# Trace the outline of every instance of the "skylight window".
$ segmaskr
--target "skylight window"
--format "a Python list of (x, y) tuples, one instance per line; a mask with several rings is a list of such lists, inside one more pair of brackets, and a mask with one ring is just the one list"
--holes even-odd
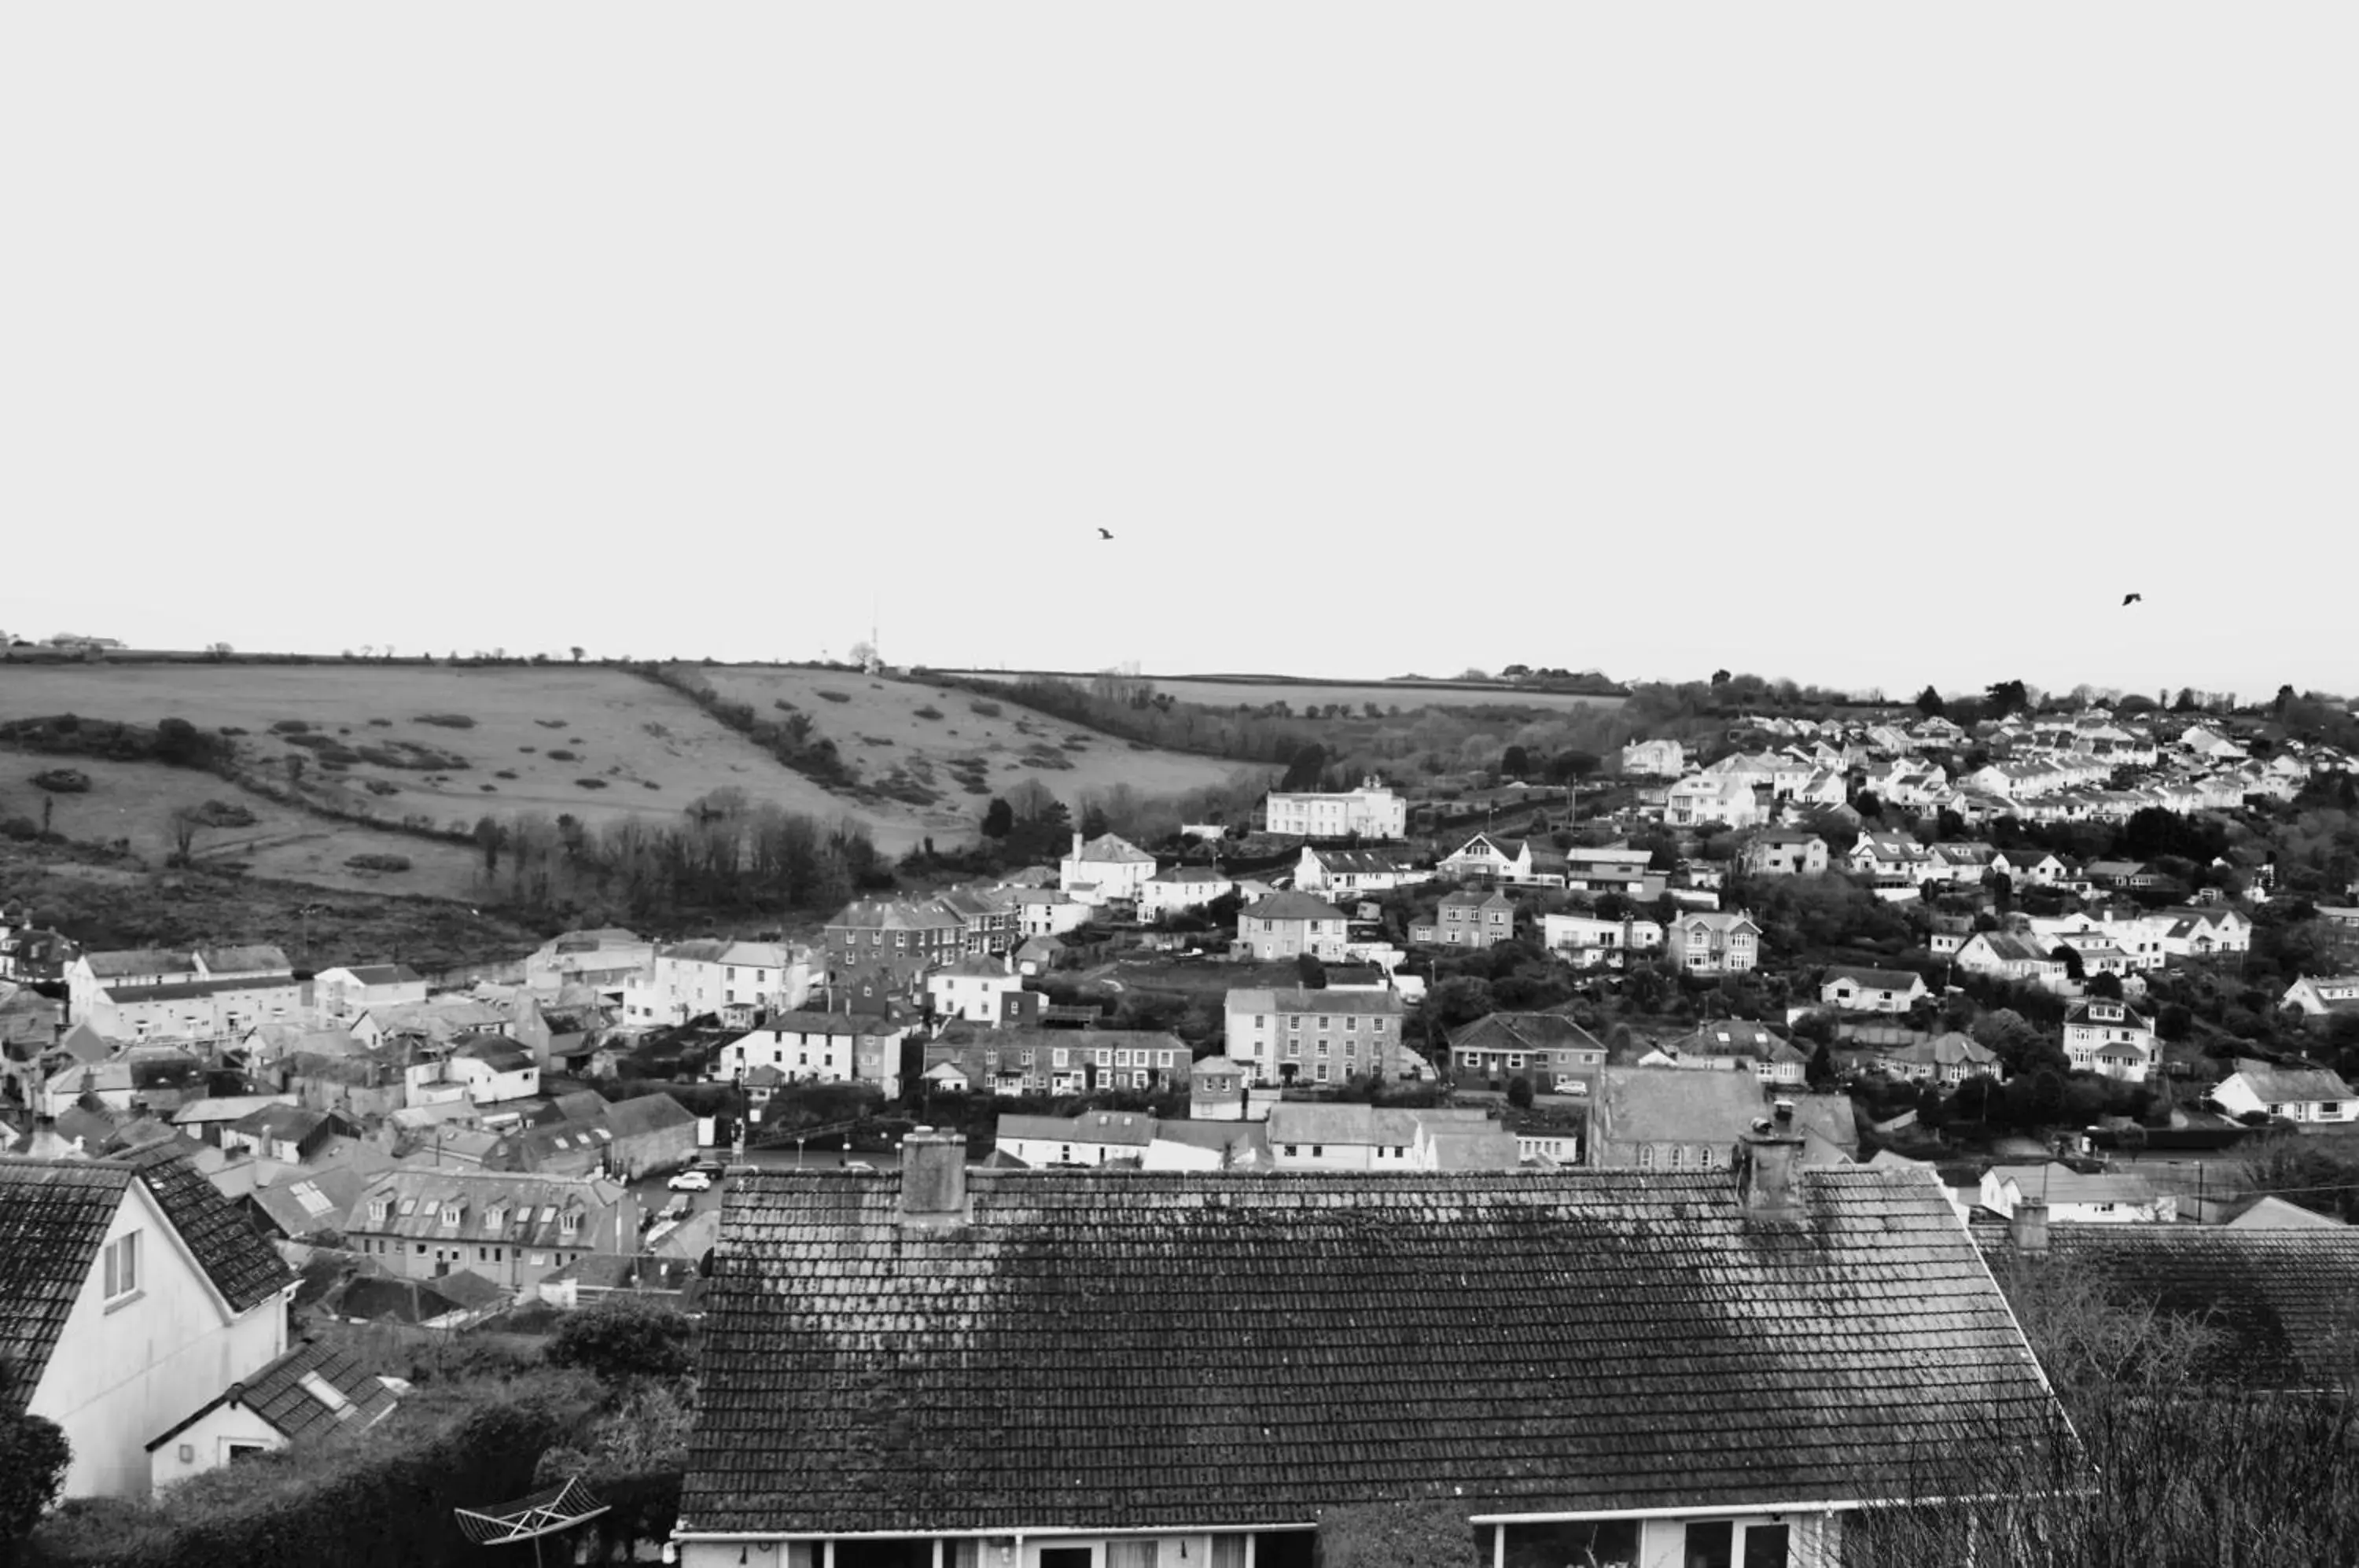
[(299, 1379), (299, 1385), (321, 1405), (334, 1414), (338, 1421), (347, 1420), (353, 1414), (356, 1408), (350, 1399), (316, 1372), (305, 1372)]

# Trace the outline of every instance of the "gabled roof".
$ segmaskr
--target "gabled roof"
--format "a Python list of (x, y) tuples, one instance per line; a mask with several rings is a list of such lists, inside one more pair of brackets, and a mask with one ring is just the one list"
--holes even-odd
[(403, 964), (380, 964), (342, 966), (342, 971), (360, 985), (370, 986), (415, 984), (423, 977)]
[(1231, 1011), (1266, 1013), (1313, 1013), (1398, 1016), (1405, 1008), (1398, 993), (1344, 990), (1236, 988), (1226, 992), (1225, 1009)]
[[(210, 1412), (225, 1405), (240, 1406), (253, 1412), (290, 1441), (329, 1431), (348, 1422), (365, 1427), (391, 1410), (397, 1395), (385, 1379), (367, 1370), (364, 1356), (349, 1340), (318, 1340), (297, 1345), (243, 1381), (234, 1384), (145, 1445), (151, 1454)], [(323, 1388), (337, 1403), (321, 1397)]]
[(1154, 857), (1118, 835), (1110, 833), (1087, 841), (1081, 845), (1077, 855), (1066, 857), (1094, 863), (1130, 864), (1153, 864)]
[(285, 953), (274, 944), (255, 944), (197, 950), (208, 972), (212, 974), (262, 972), (272, 974), (291, 974), (292, 964)]
[(1605, 1048), (1593, 1034), (1566, 1015), (1542, 1012), (1495, 1012), (1468, 1023), (1449, 1034), (1448, 1042), (1451, 1051), (1480, 1050), (1533, 1051), (1568, 1050), (1603, 1053)]
[(1278, 891), (1245, 906), (1240, 915), (1262, 920), (1309, 920), (1343, 922), (1346, 918), (1343, 911), (1314, 895), (1291, 891)]
[(693, 1126), (698, 1118), (669, 1094), (659, 1092), (612, 1102), (603, 1108), (605, 1120), (618, 1137), (640, 1136), (671, 1127)]
[[(1727, 1176), (1587, 1171), (1330, 1177), (988, 1170), (966, 1172), (967, 1219), (941, 1229), (897, 1225), (901, 1173), (758, 1171), (736, 1179), (708, 1293), (701, 1407), (680, 1508), (682, 1532), (878, 1533), (1310, 1523), (1323, 1508), (1398, 1498), (1405, 1486), (1481, 1513), (1631, 1512), (1654, 1508), (1778, 1507), (1962, 1491), (1979, 1484), (1984, 1442), (2042, 1447), (2059, 1413), (2004, 1301), (1938, 1185), (1925, 1171), (1815, 1171), (1800, 1175), (1795, 1221), (1748, 1219)], [(1467, 1356), (1467, 1323), (1515, 1354)], [(1150, 1347), (1167, 1375), (1140, 1376)]]
[(2262, 1102), (2272, 1104), (2337, 1101), (2349, 1102), (2359, 1096), (2339, 1075), (2325, 1068), (2280, 1066), (2255, 1060), (2239, 1060), (2233, 1077), (2241, 1079)]
[(0, 1395), (0, 1408), (21, 1409), (38, 1384), (72, 1308), (96, 1264), (100, 1246), (133, 1181), (142, 1181), (200, 1267), (234, 1311), (243, 1312), (271, 1297), (290, 1277), (274, 1251), (219, 1192), (167, 1142), (101, 1160), (0, 1158), (0, 1356), (17, 1370), (16, 1388)]
[(194, 954), (185, 950), (127, 950), (85, 953), (84, 961), (92, 975), (101, 980), (195, 972)]
[(1824, 974), (1821, 984), (1826, 985), (1847, 979), (1863, 988), (1905, 992), (1923, 986), (1922, 977), (1914, 972), (1848, 966), (1832, 966)]

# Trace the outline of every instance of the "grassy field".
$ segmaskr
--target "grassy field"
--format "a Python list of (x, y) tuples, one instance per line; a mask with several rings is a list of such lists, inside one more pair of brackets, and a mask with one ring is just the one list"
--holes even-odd
[[(925, 682), (821, 670), (735, 666), (701, 670), (721, 694), (775, 718), (783, 701), (804, 713), (875, 782), (897, 768), (906, 779), (936, 791), (970, 826), (989, 799), (1029, 777), (1067, 800), (1123, 783), (1146, 795), (1168, 795), (1223, 782), (1244, 764), (1158, 749), (1148, 749), (1011, 704), (1004, 705)], [(961, 777), (981, 780), (981, 789), (967, 789)]]
[[(52, 831), (80, 842), (112, 844), (125, 840), (131, 853), (159, 867), (172, 849), (168, 820), (174, 809), (220, 801), (243, 807), (255, 818), (250, 826), (204, 828), (192, 841), (192, 856), (201, 864), (241, 863), (254, 875), (354, 890), (369, 889), (459, 898), (470, 896), (477, 858), (468, 846), (328, 820), (237, 789), (212, 774), (151, 763), (126, 763), (83, 757), (58, 759), (0, 750), (0, 819), (20, 816), (40, 822), (45, 797), (52, 805)], [(26, 780), (53, 766), (70, 766), (91, 779), (90, 791), (49, 796)], [(351, 856), (371, 854), (405, 856), (412, 865), (404, 872), (361, 869), (345, 864)]]
[[(205, 728), (241, 728), (240, 747), (248, 761), (283, 777), (289, 758), (301, 757), (303, 792), (333, 806), (397, 820), (418, 813), (440, 823), (521, 811), (572, 815), (592, 825), (632, 814), (673, 815), (707, 790), (735, 786), (750, 799), (831, 821), (848, 816), (866, 827), (881, 846), (896, 854), (926, 834), (973, 824), (973, 816), (845, 800), (791, 770), (677, 694), (623, 670), (592, 667), (431, 668), (358, 662), (292, 666), (193, 665), (0, 665), (0, 719), (61, 713), (147, 724), (175, 715)], [(852, 759), (867, 764), (841, 724), (822, 725)], [(357, 755), (365, 748), (378, 757), (429, 764), (407, 768)], [(289, 722), (309, 726), (301, 735), (273, 732)], [(465, 720), (465, 724), (422, 723), (429, 717)], [(439, 756), (463, 766), (432, 766)]]
[[(1505, 706), (1554, 710), (1619, 707), (1627, 700), (1622, 697), (1485, 687), (1386, 681), (1321, 682), (1221, 677), (1147, 677), (1157, 690), (1180, 701), (1225, 709), (1243, 703), (1257, 706), (1284, 701), (1299, 711), (1313, 704), (1346, 703), (1357, 710), (1371, 702), (1386, 712), (1397, 707), (1405, 714), (1428, 707)], [(977, 670), (947, 672), (1011, 684), (1027, 672)], [(1055, 676), (1086, 686), (1093, 677), (1083, 672)]]

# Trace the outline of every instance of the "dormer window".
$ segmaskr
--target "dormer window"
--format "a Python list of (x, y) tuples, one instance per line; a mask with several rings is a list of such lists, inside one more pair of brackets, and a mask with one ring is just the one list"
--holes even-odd
[(446, 1203), (441, 1207), (440, 1214), (441, 1223), (447, 1226), (457, 1226), (461, 1223), (462, 1215), (462, 1205), (453, 1203)]
[(488, 1229), (495, 1231), (500, 1230), (505, 1225), (506, 1212), (504, 1205), (495, 1204), (486, 1213), (485, 1223)]
[(369, 1216), (372, 1223), (382, 1224), (388, 1219), (391, 1207), (390, 1198), (379, 1197), (372, 1199), (369, 1207)]
[(566, 1238), (572, 1238), (577, 1235), (580, 1227), (581, 1214), (576, 1211), (568, 1211), (560, 1219), (560, 1235)]

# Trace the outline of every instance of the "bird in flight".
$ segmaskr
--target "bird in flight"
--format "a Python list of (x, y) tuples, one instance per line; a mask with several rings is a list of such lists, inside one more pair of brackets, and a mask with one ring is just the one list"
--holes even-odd
[(1109, 530), (1101, 526), (1096, 529), (1101, 539), (1111, 539), (1114, 538)]
[(2131, 593), (2125, 595), (2122, 602), (2123, 605), (2126, 606), (2132, 604), (2142, 602), (2143, 594), (2138, 593)]

